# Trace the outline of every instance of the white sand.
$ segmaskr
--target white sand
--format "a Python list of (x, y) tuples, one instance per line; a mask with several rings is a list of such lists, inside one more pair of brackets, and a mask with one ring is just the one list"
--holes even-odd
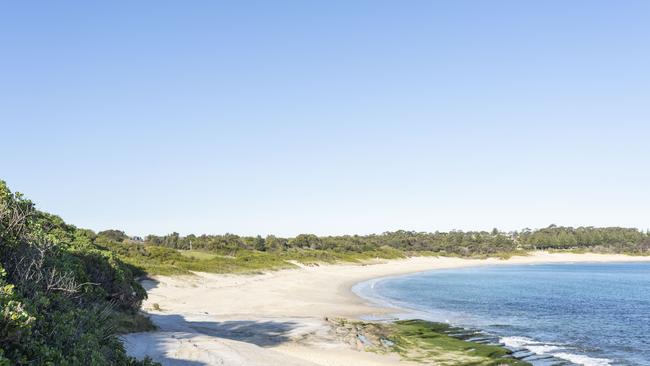
[[(360, 351), (339, 339), (332, 331), (325, 317), (339, 317), (356, 318), (362, 315), (377, 315), (389, 313), (396, 310), (369, 305), (350, 291), (351, 285), (372, 278), (429, 270), (481, 265), (574, 262), (609, 262), (650, 261), (650, 257), (636, 257), (621, 255), (577, 254), (552, 254), (538, 252), (529, 256), (500, 260), (496, 259), (476, 260), (453, 258), (419, 257), (365, 265), (326, 265), (279, 271), (256, 275), (222, 275), (198, 273), (194, 276), (156, 277), (154, 281), (145, 281), (149, 296), (144, 306), (160, 329), (156, 332), (131, 334), (124, 337), (127, 350), (131, 355), (141, 358), (148, 355), (164, 365), (287, 366), (301, 365), (356, 366), (411, 364), (400, 360), (394, 355), (381, 355)], [(153, 311), (153, 304), (158, 304), (161, 310)]]

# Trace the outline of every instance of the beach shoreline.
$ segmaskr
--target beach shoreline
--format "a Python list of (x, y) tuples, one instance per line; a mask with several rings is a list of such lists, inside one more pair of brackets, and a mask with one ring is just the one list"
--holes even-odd
[(123, 337), (128, 353), (139, 358), (148, 355), (166, 365), (331, 365), (410, 365), (414, 363), (402, 361), (394, 354), (384, 355), (361, 351), (338, 339), (327, 319), (337, 318), (358, 319), (365, 317), (379, 317), (398, 312), (397, 308), (380, 306), (358, 296), (351, 290), (355, 284), (373, 279), (403, 275), (434, 270), (474, 266), (561, 263), (610, 262), (631, 262), (650, 261), (650, 257), (641, 257), (622, 255), (557, 253), (536, 252), (526, 256), (518, 256), (507, 259), (472, 259), (441, 257), (417, 257), (363, 264), (342, 264), (310, 266), (251, 275), (197, 273), (193, 276), (158, 276), (144, 282), (150, 296), (143, 306), (160, 329), (155, 332), (130, 334)]

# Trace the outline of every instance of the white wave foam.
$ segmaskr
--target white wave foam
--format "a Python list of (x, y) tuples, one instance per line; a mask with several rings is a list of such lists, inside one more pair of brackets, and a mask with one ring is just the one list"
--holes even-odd
[(504, 343), (506, 346), (516, 348), (524, 347), (529, 348), (528, 346), (552, 346), (557, 347), (554, 349), (559, 349), (559, 344), (555, 343), (545, 342), (540, 342), (526, 337), (516, 336), (511, 336), (505, 337), (500, 338), (500, 342)]
[(508, 347), (515, 348), (525, 348), (534, 353), (539, 355), (546, 354), (569, 361), (575, 364), (587, 366), (611, 366), (611, 360), (602, 358), (595, 358), (584, 355), (575, 354), (566, 352), (554, 352), (556, 351), (569, 348), (556, 343), (547, 343), (536, 341), (526, 337), (513, 336), (509, 337), (503, 337), (499, 340)]
[(539, 355), (546, 354), (550, 353), (551, 352), (563, 349), (564, 348), (559, 346), (553, 345), (548, 345), (544, 344), (546, 345), (526, 345), (525, 347), (532, 352)]
[(525, 337), (512, 336), (510, 337), (504, 337), (500, 338), (500, 342), (505, 344), (506, 346), (511, 347), (517, 348), (522, 347), (527, 344), (529, 344), (534, 341), (533, 340)]
[(564, 359), (571, 362), (579, 365), (590, 366), (610, 366), (611, 364), (609, 359), (597, 358), (589, 357), (584, 355), (580, 355), (568, 353), (564, 353), (560, 352), (561, 353), (554, 353), (553, 356), (559, 358)]

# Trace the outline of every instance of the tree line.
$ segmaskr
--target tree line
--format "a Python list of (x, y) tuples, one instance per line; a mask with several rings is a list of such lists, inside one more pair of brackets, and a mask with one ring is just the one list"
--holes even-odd
[[(232, 255), (241, 250), (252, 250), (273, 252), (303, 249), (320, 250), (331, 250), (341, 252), (355, 252), (359, 253), (388, 247), (408, 252), (428, 252), (461, 256), (486, 255), (519, 251), (580, 249), (607, 252), (650, 253), (650, 234), (635, 228), (607, 227), (567, 227), (552, 225), (545, 228), (534, 230), (527, 229), (507, 233), (495, 229), (491, 231), (465, 231), (433, 232), (397, 231), (366, 235), (318, 236), (311, 234), (301, 234), (291, 238), (286, 238), (269, 235), (265, 237), (259, 236), (239, 236), (234, 234), (214, 235), (192, 235), (182, 236), (175, 232), (164, 236), (148, 235), (141, 241), (145, 244), (185, 250), (192, 249), (214, 251)], [(122, 240), (129, 239), (125, 234), (121, 233)]]

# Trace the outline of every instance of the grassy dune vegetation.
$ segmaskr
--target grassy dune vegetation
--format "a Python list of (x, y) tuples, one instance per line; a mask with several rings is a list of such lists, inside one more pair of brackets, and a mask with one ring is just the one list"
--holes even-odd
[(192, 271), (197, 271), (219, 273), (255, 273), (265, 270), (274, 270), (297, 267), (295, 263), (307, 265), (315, 265), (321, 263), (329, 263), (346, 262), (357, 263), (378, 258), (388, 259), (405, 257), (405, 253), (389, 248), (359, 253), (350, 253), (322, 250), (312, 250), (300, 249), (282, 252), (268, 252), (246, 249), (239, 250), (234, 254), (225, 254), (220, 252), (195, 250), (178, 250), (169, 248), (129, 242), (130, 243), (105, 243), (101, 246), (117, 254), (121, 260), (139, 269), (139, 274), (188, 274)]

